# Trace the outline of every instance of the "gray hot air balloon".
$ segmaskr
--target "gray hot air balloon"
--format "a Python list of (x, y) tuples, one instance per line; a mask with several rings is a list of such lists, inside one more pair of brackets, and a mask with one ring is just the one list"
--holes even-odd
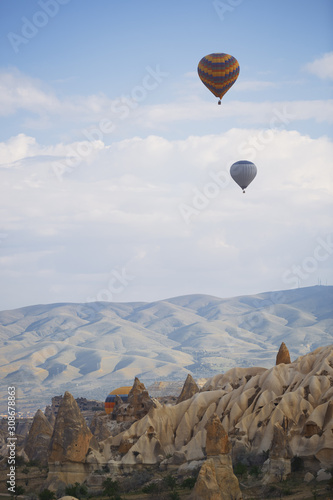
[(254, 163), (246, 160), (236, 161), (231, 167), (230, 170), (230, 174), (234, 181), (240, 186), (245, 194), (245, 190), (255, 177), (257, 173), (257, 169)]

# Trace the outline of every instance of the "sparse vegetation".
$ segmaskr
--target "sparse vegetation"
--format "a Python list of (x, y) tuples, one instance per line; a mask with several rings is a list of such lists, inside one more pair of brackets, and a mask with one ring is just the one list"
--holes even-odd
[(173, 491), (169, 494), (168, 498), (171, 500), (180, 500), (180, 496), (178, 492), (177, 491)]
[(162, 479), (164, 480), (152, 482), (143, 487), (141, 491), (146, 494), (151, 495), (151, 498), (157, 499), (161, 498), (171, 500), (176, 500), (180, 498), (179, 494), (176, 490), (177, 484), (175, 477), (169, 474)]
[(234, 474), (241, 477), (245, 476), (247, 473), (247, 466), (241, 462), (239, 462), (235, 464), (234, 469)]
[(159, 493), (160, 489), (160, 486), (156, 483), (155, 482), (147, 485), (142, 488), (142, 492), (146, 494), (155, 494)]
[(39, 461), (37, 460), (31, 460), (26, 463), (27, 468), (28, 467), (40, 467), (41, 465)]
[(25, 461), (23, 457), (19, 455), (15, 457), (16, 465), (19, 466), (26, 464), (25, 463)]
[(249, 470), (249, 474), (252, 476), (257, 477), (260, 475), (261, 471), (260, 467), (257, 465), (252, 466)]
[(88, 495), (88, 491), (87, 487), (83, 484), (77, 482), (73, 485), (68, 485), (65, 489), (65, 494), (68, 495), (72, 495), (76, 497), (80, 500)]
[(18, 495), (22, 495), (25, 494), (25, 490), (21, 485), (17, 485), (16, 487), (15, 496), (14, 498), (17, 499)]
[(165, 484), (166, 489), (174, 490), (176, 486), (176, 479), (170, 474), (168, 474), (163, 480), (164, 486)]
[(120, 491), (120, 486), (118, 481), (114, 481), (110, 478), (107, 478), (103, 483), (102, 485), (104, 489), (103, 490), (103, 494), (109, 496), (107, 497), (113, 500), (121, 500)]
[(39, 500), (55, 500), (56, 498), (55, 493), (51, 491), (48, 489), (44, 489), (39, 495)]
[(185, 489), (185, 488), (190, 489), (194, 488), (194, 486), (196, 482), (196, 477), (190, 477), (185, 479), (184, 479), (181, 484), (181, 487)]

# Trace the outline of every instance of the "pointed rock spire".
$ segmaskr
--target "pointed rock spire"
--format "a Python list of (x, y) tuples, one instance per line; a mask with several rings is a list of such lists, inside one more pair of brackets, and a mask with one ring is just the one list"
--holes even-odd
[(47, 463), (47, 459), (48, 449), (51, 439), (53, 431), (53, 428), (46, 417), (43, 412), (39, 409), (34, 416), (33, 420), (24, 448), (24, 450), (30, 461), (34, 460), (39, 462), (44, 465), (48, 464)]
[(87, 426), (86, 422), (75, 400), (71, 394), (66, 391), (60, 406), (56, 419), (53, 433), (50, 445), (50, 449), (49, 462), (84, 462), (92, 436), (91, 432)]
[(284, 342), (282, 342), (278, 353), (276, 359), (276, 365), (283, 363), (286, 364), (290, 364), (291, 362), (289, 351)]
[(154, 406), (154, 404), (144, 384), (136, 377), (135, 378), (134, 383), (129, 393), (128, 398), (128, 412), (133, 415), (136, 419), (140, 419), (147, 414), (150, 409)]
[(114, 409), (112, 414), (113, 418), (117, 420), (117, 422), (128, 421), (132, 421), (139, 420), (148, 413), (151, 408), (155, 406), (154, 402), (151, 398), (144, 384), (136, 377), (135, 378), (133, 385), (128, 395), (128, 402), (124, 403), (120, 398), (116, 398)]
[(199, 388), (193, 378), (190, 374), (188, 374), (182, 389), (181, 393), (178, 398), (176, 404), (191, 398), (193, 395), (199, 392)]

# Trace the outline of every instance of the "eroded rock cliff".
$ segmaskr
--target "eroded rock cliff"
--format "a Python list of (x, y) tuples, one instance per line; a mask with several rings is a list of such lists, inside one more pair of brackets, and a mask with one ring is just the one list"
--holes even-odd
[[(146, 415), (121, 434), (107, 439), (101, 444), (102, 454), (107, 462), (112, 459), (111, 448), (123, 449), (121, 464), (136, 464), (138, 455), (141, 463), (148, 464), (156, 463), (177, 452), (184, 453), (188, 461), (206, 459), (206, 425), (212, 414), (216, 413), (233, 444), (234, 456), (246, 453), (260, 453), (274, 448), (274, 428), (276, 424), (283, 426), (287, 422), (284, 438), (291, 456), (298, 456), (316, 460), (325, 467), (329, 467), (333, 460), (333, 419), (332, 415), (333, 383), (333, 345), (316, 350), (288, 364), (282, 363), (268, 369), (255, 367), (247, 368), (234, 368), (224, 374), (216, 375), (207, 382), (201, 391), (190, 398), (174, 406), (152, 407)], [(154, 429), (153, 433), (147, 430)]]

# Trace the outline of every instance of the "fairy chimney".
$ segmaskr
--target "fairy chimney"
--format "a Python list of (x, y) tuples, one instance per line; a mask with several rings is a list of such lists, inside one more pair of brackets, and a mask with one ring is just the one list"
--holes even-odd
[(44, 465), (47, 465), (47, 460), (48, 450), (52, 435), (53, 431), (52, 425), (50, 423), (47, 419), (43, 412), (39, 409), (34, 416), (33, 420), (24, 448), (24, 450), (30, 461), (37, 461)]
[(66, 391), (59, 408), (50, 445), (49, 458), (49, 462), (84, 462), (92, 436), (91, 432), (87, 426), (86, 422), (75, 400), (71, 394)]
[(282, 363), (286, 364), (290, 364), (291, 362), (289, 351), (284, 342), (282, 342), (276, 358), (276, 365), (278, 365)]
[(231, 446), (226, 432), (218, 416), (213, 414), (206, 425), (207, 434), (206, 441), (206, 446), (207, 460), (203, 463), (193, 490), (190, 496), (190, 500), (242, 500), (242, 495), (237, 477), (233, 473), (231, 454)]
[(181, 393), (178, 398), (176, 404), (189, 399), (195, 394), (199, 392), (199, 388), (193, 378), (190, 374), (188, 374), (182, 389)]

